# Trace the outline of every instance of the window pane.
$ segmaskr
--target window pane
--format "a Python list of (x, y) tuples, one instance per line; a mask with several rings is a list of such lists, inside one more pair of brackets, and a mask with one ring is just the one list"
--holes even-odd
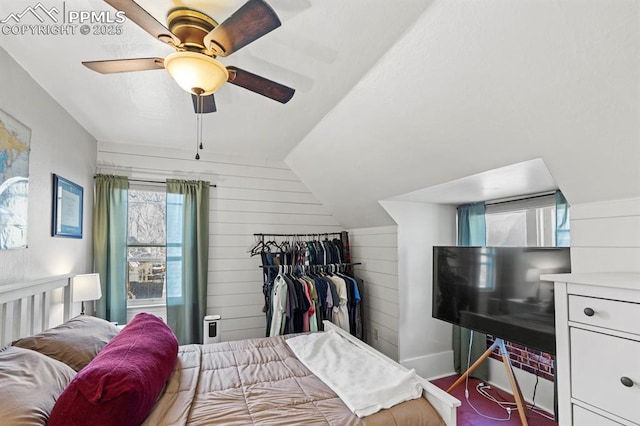
[(549, 247), (556, 246), (555, 236), (556, 224), (556, 218), (555, 216), (556, 210), (555, 206), (551, 206), (537, 209), (537, 226), (538, 246)]
[(165, 262), (165, 247), (128, 247), (128, 276), (127, 291), (128, 299), (132, 300), (147, 299), (163, 299), (166, 293), (165, 286), (166, 265)]
[(167, 296), (170, 298), (181, 298), (182, 294), (183, 258), (182, 260), (183, 250), (183, 225), (184, 195), (180, 194), (171, 193), (167, 194), (168, 227), (167, 243), (168, 289)]
[(502, 213), (486, 214), (487, 246), (527, 246), (527, 215), (525, 210), (515, 211)]
[(128, 193), (128, 244), (165, 244), (165, 221), (166, 212), (165, 193), (161, 192), (130, 189)]

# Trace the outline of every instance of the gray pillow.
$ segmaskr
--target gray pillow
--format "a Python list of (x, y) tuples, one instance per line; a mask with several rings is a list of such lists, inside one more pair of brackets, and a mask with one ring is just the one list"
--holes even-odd
[(56, 327), (49, 329), (37, 334), (14, 341), (12, 345), (41, 353), (66, 364), (76, 371), (80, 370), (88, 364), (118, 332), (117, 328), (109, 322), (102, 319), (86, 315), (79, 315)]
[(68, 366), (49, 357), (33, 351), (17, 347), (8, 347), (0, 352), (0, 423), (13, 426), (32, 425), (46, 425), (53, 406), (61, 393), (74, 377), (76, 373)]

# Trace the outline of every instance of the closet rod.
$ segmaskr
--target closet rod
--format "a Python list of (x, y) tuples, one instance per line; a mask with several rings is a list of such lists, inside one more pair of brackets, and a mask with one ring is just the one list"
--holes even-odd
[[(166, 184), (166, 181), (154, 180), (136, 179), (132, 178), (128, 178), (128, 181), (131, 182), (147, 183), (158, 184)], [(216, 188), (218, 186), (215, 184), (210, 184), (210, 187)], [(94, 176), (94, 180), (96, 177), (97, 176)]]
[(360, 265), (363, 263), (359, 262), (353, 262), (349, 263), (335, 263), (324, 265), (271, 265), (261, 265), (258, 267), (263, 268), (278, 268), (282, 266), (304, 266), (317, 267), (338, 266), (347, 266)]
[(343, 233), (341, 232), (319, 233), (315, 232), (317, 233), (313, 233), (291, 234), (284, 234), (262, 233), (254, 233), (253, 235), (257, 237), (259, 236), (262, 237), (268, 236), (277, 237), (293, 237), (316, 236), (340, 235)]

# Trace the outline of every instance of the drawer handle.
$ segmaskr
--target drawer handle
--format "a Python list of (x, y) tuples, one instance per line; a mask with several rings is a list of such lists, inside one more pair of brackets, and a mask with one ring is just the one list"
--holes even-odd
[(620, 381), (624, 386), (628, 387), (632, 387), (634, 384), (633, 380), (628, 377), (624, 376), (620, 378)]
[(594, 316), (595, 312), (592, 308), (588, 307), (583, 309), (585, 310), (583, 311), (585, 315), (590, 317), (593, 316)]

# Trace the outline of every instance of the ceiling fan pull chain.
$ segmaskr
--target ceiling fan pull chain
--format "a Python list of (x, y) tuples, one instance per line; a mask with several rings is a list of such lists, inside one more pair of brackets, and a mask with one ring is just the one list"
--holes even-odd
[[(198, 160), (200, 159), (199, 150), (200, 137), (200, 133), (201, 129), (200, 130), (201, 113), (197, 111), (196, 116), (196, 154), (195, 159)], [(200, 102), (200, 97), (198, 97), (198, 106)]]
[(196, 111), (196, 154), (195, 159), (198, 160), (200, 159), (199, 150), (203, 148), (202, 139), (202, 119), (203, 99), (202, 94), (204, 90), (195, 88), (193, 90), (197, 96), (196, 103), (197, 106)]
[(199, 117), (200, 117), (199, 128), (200, 133), (199, 140), (199, 149), (203, 150), (203, 145), (202, 141), (203, 137), (203, 122), (202, 117), (204, 106), (204, 99), (202, 95), (198, 95), (199, 107), (199, 112), (200, 110)]

